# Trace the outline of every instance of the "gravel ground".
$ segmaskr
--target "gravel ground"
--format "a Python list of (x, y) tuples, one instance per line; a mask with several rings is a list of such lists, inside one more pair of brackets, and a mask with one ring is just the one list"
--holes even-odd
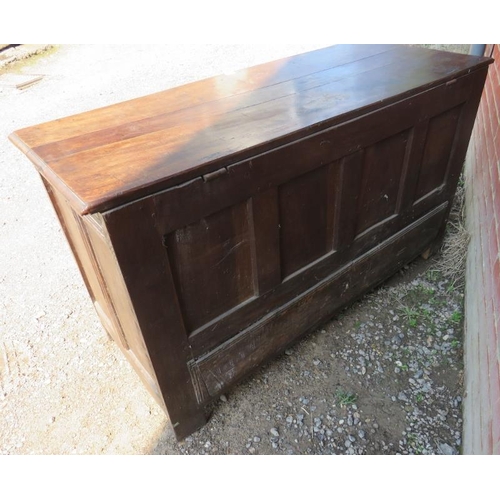
[(42, 81), (22, 91), (0, 87), (0, 244), (0, 415), (0, 454), (148, 454), (288, 454), (426, 454), (431, 453), (454, 454), (460, 451), (462, 375), (462, 292), (436, 269), (438, 262), (419, 260), (312, 334), (214, 404), (210, 423), (181, 444), (176, 443), (165, 416), (146, 391), (116, 346), (107, 337), (98, 320), (49, 201), (33, 166), (5, 139), (12, 130), (146, 94), (202, 78), (316, 48), (298, 45), (275, 47), (235, 46), (171, 47), (149, 46), (59, 46), (28, 60), (7, 66), (2, 72), (46, 75)]

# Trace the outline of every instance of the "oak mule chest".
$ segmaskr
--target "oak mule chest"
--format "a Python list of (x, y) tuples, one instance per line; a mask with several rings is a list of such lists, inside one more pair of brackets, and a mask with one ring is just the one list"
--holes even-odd
[(158, 402), (165, 408), (179, 440), (206, 423), (204, 406), (262, 363), (422, 253), (437, 246), (441, 240), (473, 126), (490, 59), (404, 46), (343, 45), (327, 48), (202, 81), (14, 132), (10, 138), (38, 168), (101, 320)]

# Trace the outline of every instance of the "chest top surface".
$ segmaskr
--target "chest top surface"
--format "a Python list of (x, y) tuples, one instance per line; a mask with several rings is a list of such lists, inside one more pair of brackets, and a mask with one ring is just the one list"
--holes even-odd
[(490, 63), (491, 59), (399, 45), (338, 45), (241, 70), (231, 75), (222, 75), (113, 105), (19, 130), (10, 135), (11, 141), (27, 155), (46, 179), (68, 199), (75, 210), (81, 214), (101, 212), (218, 169), (235, 161), (245, 159), (339, 122), (415, 94)]

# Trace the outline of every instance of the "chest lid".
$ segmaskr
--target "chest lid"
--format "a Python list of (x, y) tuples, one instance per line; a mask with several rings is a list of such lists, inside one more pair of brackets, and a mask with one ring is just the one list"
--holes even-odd
[(26, 154), (52, 186), (64, 195), (78, 213), (85, 214), (105, 211), (196, 177), (208, 174), (232, 163), (300, 138), (334, 124), (376, 109), (468, 73), (490, 63), (491, 59), (399, 45), (338, 45), (249, 68), (230, 75), (222, 75), (113, 105), (19, 130), (10, 135), (10, 140)]

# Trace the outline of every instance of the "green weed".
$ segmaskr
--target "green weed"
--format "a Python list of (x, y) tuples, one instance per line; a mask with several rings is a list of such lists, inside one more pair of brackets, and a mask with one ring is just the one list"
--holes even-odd
[(338, 389), (335, 395), (337, 403), (342, 407), (355, 403), (357, 399), (357, 395), (353, 393), (346, 391), (342, 389)]
[(401, 309), (401, 312), (408, 322), (408, 325), (413, 328), (417, 326), (418, 322), (419, 321), (417, 321), (420, 315), (418, 311), (414, 309), (407, 306), (403, 306)]
[(440, 277), (440, 272), (436, 270), (432, 269), (431, 269), (427, 271), (426, 275), (427, 279), (434, 282), (438, 280)]
[(423, 293), (423, 294), (431, 296), (435, 294), (435, 292), (434, 288), (427, 286), (423, 284), (419, 284), (416, 288), (419, 292)]

